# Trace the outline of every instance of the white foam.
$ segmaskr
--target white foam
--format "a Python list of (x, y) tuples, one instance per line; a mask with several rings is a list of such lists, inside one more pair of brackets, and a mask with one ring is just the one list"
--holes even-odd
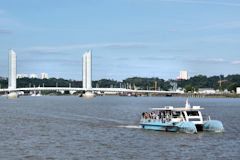
[(138, 125), (121, 125), (117, 127), (122, 128), (136, 129), (141, 129), (142, 127)]

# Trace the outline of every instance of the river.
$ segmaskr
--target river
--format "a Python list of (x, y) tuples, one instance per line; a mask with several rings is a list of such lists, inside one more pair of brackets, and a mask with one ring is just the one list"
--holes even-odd
[(166, 97), (128, 97), (106, 96), (87, 99), (71, 96), (53, 96), (31, 97), (25, 96), (14, 100), (9, 100), (4, 97), (0, 97), (0, 159), (8, 160), (17, 159), (43, 159), (52, 160), (56, 159), (60, 160), (95, 159), (101, 160), (112, 159), (135, 159), (139, 160), (154, 159), (209, 159), (213, 160), (226, 159), (240, 159), (240, 99), (224, 98), (190, 98), (189, 101), (192, 105), (200, 105), (206, 109), (202, 112), (207, 115), (211, 115), (211, 119), (217, 119), (222, 121), (225, 129), (225, 133), (215, 133), (203, 132), (196, 134), (191, 134), (164, 132), (146, 130), (138, 128), (138, 123), (142, 112), (148, 111), (150, 107), (173, 106), (184, 106), (186, 98)]

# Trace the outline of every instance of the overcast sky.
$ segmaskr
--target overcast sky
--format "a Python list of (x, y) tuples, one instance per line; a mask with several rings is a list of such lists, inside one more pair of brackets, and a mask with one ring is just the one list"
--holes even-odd
[(158, 77), (166, 79), (175, 78), (178, 76), (180, 70), (188, 70), (191, 76), (199, 74), (209, 75), (232, 74), (240, 73), (240, 0), (194, 0), (20, 0), (0, 0), (0, 76), (7, 76), (8, 70), (8, 49), (13, 48), (17, 54), (17, 61), (18, 73), (37, 73), (46, 72), (52, 77), (64, 77), (62, 78), (82, 80), (82, 55), (86, 50), (91, 49), (93, 54), (93, 80), (105, 78), (121, 80), (126, 78), (135, 76), (148, 77)]

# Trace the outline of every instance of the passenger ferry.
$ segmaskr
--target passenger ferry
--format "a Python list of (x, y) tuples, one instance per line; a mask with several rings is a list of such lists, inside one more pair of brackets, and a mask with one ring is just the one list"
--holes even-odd
[(189, 133), (196, 133), (199, 131), (204, 131), (223, 132), (224, 130), (223, 125), (221, 121), (215, 120), (211, 120), (209, 116), (208, 120), (204, 120), (201, 111), (201, 110), (205, 109), (200, 107), (201, 106), (192, 106), (191, 108), (187, 98), (185, 107), (181, 108), (175, 108), (172, 106), (167, 106), (163, 108), (152, 108), (152, 111), (149, 113), (146, 112), (142, 113), (142, 114), (140, 122), (140, 126), (145, 129), (148, 129), (162, 131), (180, 132)]

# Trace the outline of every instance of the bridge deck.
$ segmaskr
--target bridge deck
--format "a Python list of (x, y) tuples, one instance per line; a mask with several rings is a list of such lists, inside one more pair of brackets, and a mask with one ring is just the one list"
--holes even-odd
[(179, 92), (171, 91), (164, 91), (146, 90), (134, 90), (122, 88), (94, 88), (88, 89), (84, 88), (80, 88), (62, 87), (37, 87), (35, 88), (20, 88), (12, 89), (6, 88), (8, 89), (0, 89), (0, 92), (9, 92), (26, 91), (90, 91), (95, 92), (93, 91), (108, 92), (119, 92), (136, 93), (158, 93), (175, 94)]

